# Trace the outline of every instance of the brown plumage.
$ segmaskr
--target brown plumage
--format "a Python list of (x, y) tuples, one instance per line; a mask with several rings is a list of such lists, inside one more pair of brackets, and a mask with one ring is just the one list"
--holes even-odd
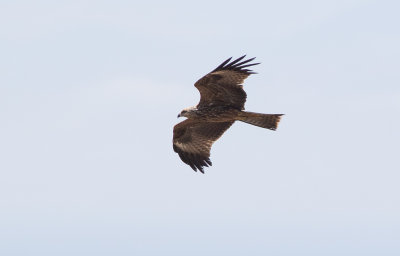
[(258, 63), (247, 64), (256, 58), (253, 58), (242, 61), (245, 55), (231, 62), (231, 58), (228, 59), (208, 74), (203, 77), (195, 83), (195, 87), (200, 91), (201, 98), (197, 106), (182, 110), (178, 117), (183, 116), (189, 118), (174, 126), (173, 139), (173, 150), (178, 153), (182, 161), (187, 164), (195, 171), (199, 170), (204, 173), (203, 167), (212, 165), (210, 158), (210, 151), (213, 143), (237, 120), (268, 129), (275, 130), (280, 120), (282, 114), (263, 114), (243, 111), (247, 96), (242, 85), (245, 79), (254, 72), (245, 68), (260, 64)]

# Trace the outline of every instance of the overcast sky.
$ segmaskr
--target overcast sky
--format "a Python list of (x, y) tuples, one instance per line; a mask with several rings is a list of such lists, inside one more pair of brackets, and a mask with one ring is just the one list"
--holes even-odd
[[(400, 134), (400, 60), (399, 3), (395, 1), (340, 0), (330, 1), (141, 1), (1, 1), (0, 11), (0, 255), (152, 255), (192, 256), (217, 255), (400, 255)], [(227, 58), (245, 54), (262, 63), (254, 68), (256, 75), (249, 76), (244, 85), (248, 95), (246, 110), (267, 113), (285, 113), (276, 132), (236, 122), (213, 147), (211, 158), (214, 165), (203, 174), (192, 171), (172, 150), (172, 128), (179, 120), (175, 117), (184, 108), (197, 104), (200, 95), (192, 84)]]

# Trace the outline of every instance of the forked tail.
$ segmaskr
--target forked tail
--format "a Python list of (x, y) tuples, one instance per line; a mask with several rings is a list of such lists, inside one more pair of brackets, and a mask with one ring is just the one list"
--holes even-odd
[(242, 111), (239, 115), (238, 120), (257, 126), (264, 128), (266, 128), (272, 130), (276, 130), (278, 126), (278, 124), (283, 114), (264, 114), (251, 112)]

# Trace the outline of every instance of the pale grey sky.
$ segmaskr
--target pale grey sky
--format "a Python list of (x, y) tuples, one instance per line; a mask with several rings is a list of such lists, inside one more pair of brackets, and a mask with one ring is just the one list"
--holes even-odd
[[(399, 162), (400, 140), (400, 61), (399, 4), (395, 1), (167, 1), (149, 1), (141, 3), (134, 1), (1, 1), (0, 6), (0, 170), (0, 255), (11, 255), (308, 255), (400, 255), (400, 166)], [(248, 78), (244, 86), (248, 94), (247, 110), (268, 113), (286, 113), (276, 133), (237, 122), (212, 148), (213, 167), (206, 169), (206, 174), (194, 173), (172, 150), (172, 128), (181, 109), (197, 104), (200, 96), (192, 83), (231, 56), (238, 57), (245, 53), (262, 63), (254, 68), (257, 74)]]

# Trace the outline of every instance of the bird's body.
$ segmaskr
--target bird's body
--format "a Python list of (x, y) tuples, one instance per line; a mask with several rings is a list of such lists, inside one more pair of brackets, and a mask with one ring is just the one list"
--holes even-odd
[(199, 109), (195, 108), (193, 108), (191, 112), (186, 115), (186, 117), (187, 117), (198, 120), (210, 122), (216, 122), (235, 121), (235, 116), (237, 116), (240, 112), (240, 110), (235, 109), (235, 108), (223, 106), (218, 106), (212, 107), (204, 107)]
[(264, 128), (275, 130), (280, 120), (281, 114), (263, 114), (244, 111), (244, 106), (247, 96), (242, 86), (243, 80), (254, 72), (244, 68), (258, 64), (260, 63), (246, 64), (254, 59), (254, 58), (240, 62), (245, 56), (243, 56), (238, 59), (229, 63), (231, 58), (227, 60), (211, 72), (195, 83), (195, 87), (200, 91), (201, 97), (199, 104), (196, 106), (182, 110), (178, 117), (184, 116), (188, 118), (184, 121), (175, 125), (173, 137), (173, 150), (178, 153), (182, 161), (189, 165), (195, 171), (199, 170), (203, 172), (203, 166), (211, 166), (210, 155), (210, 150), (213, 143), (236, 121), (241, 121)]

